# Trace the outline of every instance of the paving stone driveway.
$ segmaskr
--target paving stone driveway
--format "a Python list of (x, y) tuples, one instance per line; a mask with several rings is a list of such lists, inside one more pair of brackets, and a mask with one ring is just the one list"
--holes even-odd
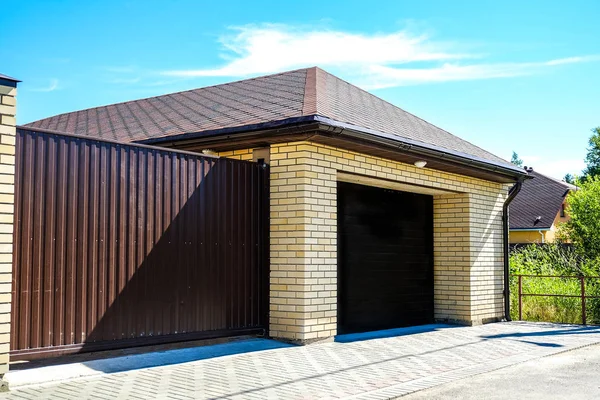
[(301, 347), (293, 347), (220, 357), (167, 366), (156, 367), (76, 379), (58, 383), (20, 388), (0, 396), (0, 399), (150, 399), (159, 398), (184, 399), (389, 399), (422, 389), (533, 359), (600, 342), (600, 328), (563, 325), (511, 322), (472, 327), (429, 326), (420, 333), (374, 339), (318, 344)]

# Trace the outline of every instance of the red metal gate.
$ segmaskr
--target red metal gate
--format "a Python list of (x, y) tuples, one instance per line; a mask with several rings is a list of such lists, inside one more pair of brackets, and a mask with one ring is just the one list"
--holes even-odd
[(12, 298), (11, 359), (36, 358), (64, 353), (119, 348), (136, 345), (265, 332), (268, 322), (268, 167), (253, 163), (57, 134), (19, 129), (17, 139), (13, 281)]

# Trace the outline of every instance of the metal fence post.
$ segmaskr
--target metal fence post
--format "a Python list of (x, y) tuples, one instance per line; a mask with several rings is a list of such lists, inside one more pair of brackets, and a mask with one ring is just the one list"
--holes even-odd
[(580, 277), (581, 285), (581, 292), (582, 312), (582, 324), (586, 326), (587, 321), (586, 320), (586, 306), (585, 285), (585, 279), (584, 277)]
[(519, 275), (518, 278), (518, 296), (519, 314), (519, 320), (522, 320), (522, 275)]

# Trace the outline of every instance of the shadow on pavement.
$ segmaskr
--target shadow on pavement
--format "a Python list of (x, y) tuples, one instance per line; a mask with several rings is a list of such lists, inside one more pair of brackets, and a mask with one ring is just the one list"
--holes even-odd
[(486, 339), (518, 338), (523, 337), (549, 336), (566, 335), (595, 334), (600, 333), (600, 327), (596, 326), (583, 326), (573, 325), (569, 328), (557, 329), (549, 329), (541, 331), (530, 332), (507, 333), (492, 335), (482, 335), (481, 338)]
[(290, 347), (294, 345), (266, 339), (252, 338), (231, 342), (178, 349), (169, 349), (138, 354), (125, 355), (108, 358), (76, 361), (72, 359), (70, 363), (59, 364), (60, 358), (56, 359), (54, 363), (41, 364), (37, 363), (26, 368), (22, 366), (18, 369), (13, 365), (5, 377), (12, 387), (16, 387), (34, 384), (38, 384), (106, 373), (114, 373), (190, 362), (226, 356)]
[(460, 325), (440, 324), (430, 324), (425, 325), (376, 331), (337, 335), (334, 340), (340, 343), (348, 343), (367, 340), (387, 338), (422, 333), (431, 332), (443, 329), (462, 327)]
[(83, 362), (86, 367), (106, 373), (111, 373), (165, 365), (169, 365), (201, 360), (218, 357), (290, 347), (293, 345), (272, 340), (264, 339), (249, 339), (243, 341), (196, 347), (176, 350), (172, 350), (106, 359)]
[(524, 340), (520, 340), (514, 339), (513, 340), (518, 342), (530, 344), (535, 345), (542, 347), (547, 347), (556, 348), (563, 347), (563, 345), (558, 344), (554, 343), (538, 342)]

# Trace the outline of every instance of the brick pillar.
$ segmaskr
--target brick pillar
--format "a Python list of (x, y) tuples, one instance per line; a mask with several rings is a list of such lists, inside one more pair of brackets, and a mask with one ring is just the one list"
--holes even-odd
[(504, 286), (502, 217), (502, 208), (507, 196), (508, 189), (502, 190), (502, 186), (498, 185), (501, 191), (495, 192), (475, 194), (471, 196), (470, 207), (470, 228), (471, 304), (471, 318), (472, 324), (478, 324), (498, 321), (504, 318), (503, 290)]
[(471, 277), (470, 254), (471, 250), (470, 235), (470, 195), (465, 193), (434, 195), (434, 316), (436, 320), (471, 324)]
[(311, 143), (291, 143), (271, 146), (271, 165), (270, 188), (271, 192), (270, 247), (271, 272), (270, 277), (270, 336), (305, 343), (335, 336), (337, 328), (337, 278), (336, 172)]
[[(15, 174), (16, 109), (17, 80), (0, 75), (0, 379), (8, 370), (10, 343), (11, 301), (11, 292), (13, 249), (14, 192)], [(0, 391), (7, 391), (8, 387), (3, 378), (0, 382)]]
[(506, 196), (502, 191), (484, 193), (462, 193), (434, 196), (434, 290), (435, 318), (439, 320), (474, 325), (503, 319), (503, 287), (502, 206)]

